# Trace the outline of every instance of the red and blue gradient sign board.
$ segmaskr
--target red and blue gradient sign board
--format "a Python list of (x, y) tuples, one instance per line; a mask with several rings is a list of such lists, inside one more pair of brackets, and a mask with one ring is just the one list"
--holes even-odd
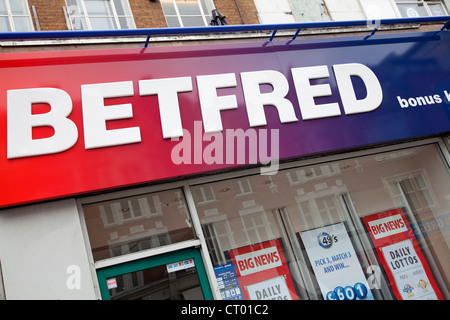
[(0, 207), (4, 207), (95, 192), (249, 165), (272, 164), (279, 160), (396, 140), (444, 133), (449, 131), (450, 71), (450, 41), (448, 31), (437, 32), (324, 39), (193, 46), (52, 52), (0, 53)]

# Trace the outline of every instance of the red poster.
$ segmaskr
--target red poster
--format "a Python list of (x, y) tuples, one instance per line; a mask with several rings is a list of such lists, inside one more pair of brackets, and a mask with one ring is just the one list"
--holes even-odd
[(235, 265), (239, 283), (242, 289), (245, 300), (298, 300), (291, 276), (285, 258), (278, 240), (272, 240), (231, 250), (230, 255), (232, 260)]
[(434, 280), (427, 262), (421, 251), (411, 228), (402, 209), (398, 208), (364, 217), (363, 219), (377, 252), (379, 258), (388, 276), (392, 288), (397, 299), (402, 300), (415, 300), (432, 299), (444, 300), (438, 288)]

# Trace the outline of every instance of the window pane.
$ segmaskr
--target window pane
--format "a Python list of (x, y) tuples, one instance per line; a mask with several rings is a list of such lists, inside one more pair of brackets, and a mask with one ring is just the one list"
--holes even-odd
[(428, 16), (428, 14), (424, 6), (419, 4), (398, 4), (398, 7), (401, 13), (402, 17), (409, 17), (411, 18), (423, 16)]
[(83, 7), (81, 3), (81, 0), (66, 0), (66, 2), (68, 10), (69, 15), (77, 15), (84, 14)]
[(110, 1), (100, 0), (85, 0), (85, 4), (88, 15), (93, 16), (97, 15), (108, 16), (112, 16), (112, 12), (111, 5)]
[(166, 20), (168, 27), (180, 27), (180, 25), (179, 21), (177, 17), (167, 17), (166, 15)]
[(160, 1), (165, 15), (168, 16), (172, 15), (176, 15), (177, 14), (172, 0), (162, 0)]
[(5, 3), (5, 0), (0, 0), (0, 15), (8, 14), (7, 11)]
[(183, 16), (182, 19), (183, 25), (184, 27), (199, 26), (204, 26), (205, 24), (202, 17), (198, 17), (194, 16), (190, 17), (191, 16)]
[(124, 198), (84, 205), (83, 210), (90, 242), (95, 261), (129, 253), (162, 246), (195, 238), (188, 214), (186, 210), (187, 205), (182, 190), (176, 189)]
[(8, 32), (11, 31), (10, 25), (9, 22), (8, 17), (0, 17), (0, 31), (4, 32)]
[(433, 16), (442, 16), (446, 15), (445, 9), (444, 8), (442, 4), (438, 3), (436, 4), (429, 4), (428, 6)]
[(91, 28), (94, 30), (104, 30), (117, 29), (113, 18), (92, 18), (92, 16), (89, 20), (91, 25)]
[(211, 6), (211, 1), (207, 0), (208, 1), (202, 0), (200, 1), (202, 6), (203, 12), (206, 16), (207, 15), (208, 20), (212, 19), (211, 18), (211, 13), (214, 8), (214, 6)]
[(134, 23), (132, 19), (130, 18), (124, 17), (120, 17), (118, 18), (120, 25), (121, 29), (130, 29), (134, 28)]
[(81, 17), (74, 17), (71, 19), (72, 25), (74, 30), (86, 30), (88, 29), (86, 21), (86, 19)]
[(124, 15), (130, 15), (132, 14), (130, 10), (129, 6), (124, 3), (124, 0), (114, 0), (114, 3), (116, 11), (119, 16)]
[(26, 15), (27, 13), (26, 4), (24, 0), (11, 0), (13, 1), (9, 1), (12, 14), (15, 15)]
[(22, 31), (32, 31), (32, 28), (28, 17), (13, 17), (14, 24), (15, 28), (15, 31), (21, 32)]
[(176, 2), (180, 15), (200, 15), (201, 13), (200, 9), (198, 5), (197, 0), (178, 0)]

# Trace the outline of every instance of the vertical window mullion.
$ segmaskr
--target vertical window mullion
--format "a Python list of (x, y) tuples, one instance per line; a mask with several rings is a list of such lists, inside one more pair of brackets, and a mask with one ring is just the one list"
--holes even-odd
[(421, 2), (423, 5), (428, 15), (428, 16), (432, 16), (432, 13), (428, 5), (425, 1), (421, 1)]
[(8, 19), (10, 26), (12, 32), (16, 31), (13, 18), (11, 9), (9, 1), (10, 0), (6, 0), (5, 2), (6, 10), (7, 8)]
[(89, 16), (85, 5), (85, 0), (80, 0), (83, 11), (83, 14), (85, 19), (87, 28), (88, 30), (92, 30), (92, 29)]
[(176, 13), (180, 26), (180, 27), (184, 27), (184, 25), (182, 21), (180, 12), (179, 11), (178, 6), (176, 2), (176, 0), (173, 0), (173, 2)]
[(203, 0), (197, 0), (197, 4), (200, 10), (201, 16), (205, 26), (207, 25), (207, 23), (205, 13), (204, 13), (202, 4), (199, 2)]
[(114, 20), (116, 24), (117, 29), (122, 29), (121, 25), (120, 24), (119, 18), (116, 10), (114, 1), (112, 0), (107, 0), (110, 1), (111, 5), (112, 12)]

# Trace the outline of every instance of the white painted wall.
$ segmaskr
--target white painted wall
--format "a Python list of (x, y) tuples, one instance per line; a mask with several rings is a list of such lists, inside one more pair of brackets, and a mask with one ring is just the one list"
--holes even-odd
[[(401, 17), (394, 0), (299, 0), (254, 0), (258, 13), (261, 24), (280, 23), (289, 23), (311, 21), (325, 21), (329, 20), (338, 21), (343, 21), (377, 19), (385, 19)], [(325, 14), (325, 7), (328, 14)]]
[(358, 0), (324, 0), (330, 16), (332, 21), (338, 21), (359, 20), (366, 20)]
[(387, 19), (400, 17), (400, 13), (397, 14), (395, 4), (393, 5), (392, 0), (360, 0), (361, 6), (365, 15), (367, 19)]
[(267, 0), (254, 0), (258, 12), (258, 16), (261, 24), (289, 23), (294, 23), (295, 21), (290, 5), (288, 0), (279, 0), (275, 1)]
[(0, 210), (0, 256), (6, 299), (39, 300), (56, 300), (97, 299), (94, 288), (94, 281), (90, 269), (75, 199), (70, 199), (10, 209)]
[(396, 10), (396, 7), (392, 0), (324, 0), (331, 18), (333, 21), (346, 20), (355, 20), (378, 19), (384, 19), (401, 17)]

